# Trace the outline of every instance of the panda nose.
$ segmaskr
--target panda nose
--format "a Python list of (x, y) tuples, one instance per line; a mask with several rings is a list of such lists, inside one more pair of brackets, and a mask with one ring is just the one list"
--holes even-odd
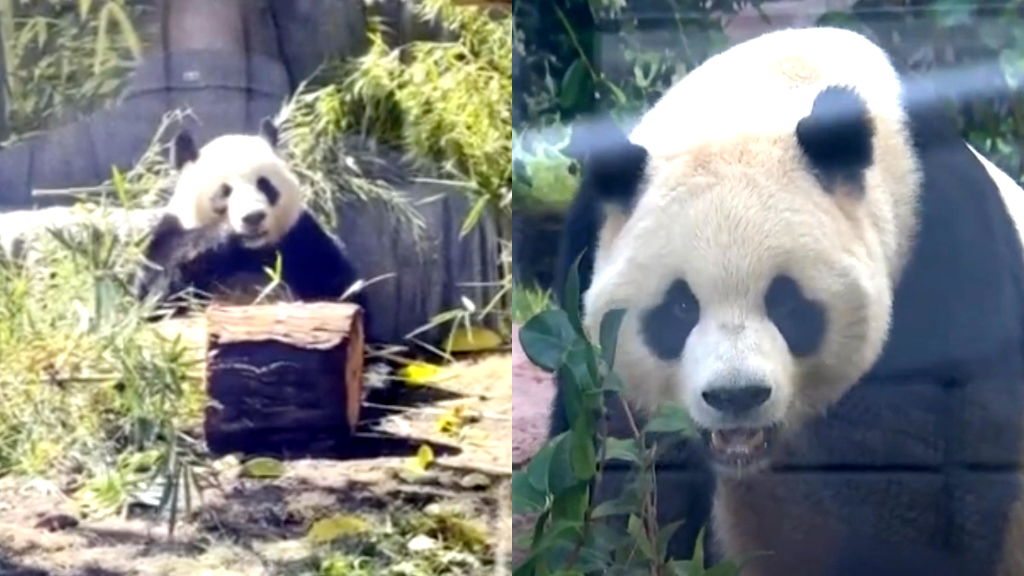
[(760, 406), (768, 400), (772, 391), (770, 387), (762, 383), (738, 385), (733, 384), (713, 387), (701, 393), (704, 401), (713, 408), (721, 412), (733, 415), (742, 414)]
[(262, 211), (256, 211), (245, 215), (242, 219), (243, 223), (248, 226), (253, 227), (258, 226), (263, 223), (266, 218), (266, 212)]

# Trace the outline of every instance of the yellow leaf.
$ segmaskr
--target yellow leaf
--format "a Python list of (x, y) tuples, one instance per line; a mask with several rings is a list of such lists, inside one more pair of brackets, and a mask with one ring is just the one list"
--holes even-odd
[(461, 429), (464, 423), (464, 406), (459, 405), (442, 415), (438, 420), (437, 425), (439, 431), (445, 434), (452, 435), (457, 434)]
[(434, 460), (434, 454), (432, 449), (429, 445), (425, 444), (418, 449), (415, 459), (409, 464), (413, 469), (421, 472), (425, 471)]
[(310, 528), (306, 537), (318, 544), (328, 543), (343, 537), (368, 532), (370, 528), (368, 523), (360, 517), (348, 515), (334, 515), (316, 521)]
[(448, 349), (452, 352), (472, 352), (488, 350), (500, 347), (503, 343), (502, 339), (498, 334), (493, 331), (483, 327), (466, 328), (465, 326), (460, 326), (451, 332), (448, 343)]
[(418, 385), (424, 385), (434, 382), (442, 369), (434, 364), (423, 362), (412, 362), (402, 368), (400, 374), (409, 384)]
[(280, 461), (272, 458), (261, 457), (257, 457), (246, 462), (242, 467), (241, 475), (256, 478), (276, 478), (282, 476), (285, 470), (284, 464)]

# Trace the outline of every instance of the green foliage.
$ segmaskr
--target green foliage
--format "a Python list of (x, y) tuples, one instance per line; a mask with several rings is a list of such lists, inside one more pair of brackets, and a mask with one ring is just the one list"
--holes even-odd
[(45, 0), (34, 2), (17, 2), (6, 0), (0, 4), (0, 23), (9, 94), (7, 115), (9, 135), (20, 138), (67, 121), (82, 117), (114, 100), (123, 87), (128, 75), (141, 56), (143, 47), (135, 26), (150, 8), (150, 2), (129, 2), (125, 0)]
[(380, 32), (370, 32), (371, 45), (366, 54), (343, 68), (341, 85), (329, 89), (336, 91), (332, 113), (339, 131), (355, 130), (385, 142), (397, 144), (420, 159), (440, 162), (449, 175), (471, 185), (474, 194), (490, 197), (495, 205), (502, 205), (510, 187), (511, 127), (511, 17), (495, 16), (477, 6), (458, 6), (450, 0), (427, 0), (416, 7), (419, 18), (439, 20), (456, 38), (452, 41), (416, 41), (394, 49), (389, 46)]
[[(335, 540), (330, 545), (322, 548), (315, 572), (318, 576), (455, 576), (490, 573), (494, 564), (484, 560), (488, 547), (484, 529), (476, 520), (456, 511), (440, 509), (431, 513), (405, 511), (374, 522), (372, 530), (362, 530)], [(410, 551), (409, 543), (417, 538), (429, 538), (433, 544), (415, 552)]]
[(547, 134), (530, 137), (526, 135), (516, 135), (514, 153), (513, 210), (565, 210), (575, 193), (578, 186), (578, 167), (574, 161), (563, 153), (571, 138), (571, 128), (553, 127), (550, 131), (561, 137), (553, 143), (544, 140), (550, 139)]
[(324, 76), (332, 82), (323, 86), (307, 81), (302, 84), (284, 107), (279, 116), (280, 138), (287, 158), (310, 197), (310, 203), (318, 217), (332, 226), (336, 224), (337, 206), (346, 201), (353, 200), (378, 202), (417, 235), (422, 231), (424, 223), (420, 214), (411, 204), (374, 166), (375, 160), (365, 151), (350, 150), (345, 138), (351, 128), (345, 107), (345, 97), (342, 86), (344, 70), (333, 66)]
[[(678, 42), (644, 43), (651, 38), (665, 36), (645, 34), (639, 17), (645, 12), (631, 10), (629, 0), (557, 0), (535, 5), (517, 4), (516, 44), (523, 61), (521, 73), (532, 89), (523, 96), (531, 123), (547, 126), (566, 124), (582, 114), (594, 111), (610, 113), (618, 119), (645, 111), (673, 83), (728, 44), (723, 29), (728, 19), (746, 6), (759, 7), (763, 0), (730, 0), (709, 3), (696, 0), (668, 0), (658, 7), (658, 14), (670, 14), (655, 25), (673, 28)], [(594, 46), (602, 44), (600, 66), (594, 62)], [(600, 41), (595, 36), (598, 23), (602, 29)]]
[(523, 324), (533, 316), (548, 308), (550, 304), (550, 296), (547, 291), (543, 291), (533, 288), (513, 285), (512, 292), (512, 312), (513, 322), (519, 325)]
[[(579, 320), (578, 260), (572, 267), (563, 299), (568, 309), (549, 308), (530, 318), (518, 333), (525, 353), (535, 365), (557, 372), (571, 430), (551, 439), (538, 451), (525, 468), (514, 472), (512, 484), (513, 512), (538, 514), (533, 531), (529, 536), (529, 555), (515, 571), (516, 576), (583, 574), (650, 574), (731, 576), (739, 573), (743, 563), (728, 562), (705, 568), (700, 541), (690, 560), (670, 559), (666, 546), (679, 523), (660, 526), (656, 518), (655, 461), (659, 448), (694, 432), (688, 416), (680, 407), (665, 403), (641, 428), (618, 393), (618, 381), (613, 371), (617, 336), (626, 311), (610, 310), (602, 319), (599, 329), (599, 346), (592, 345)], [(618, 497), (597, 504), (591, 499), (603, 477), (606, 462), (623, 461), (631, 466), (631, 477)], [(604, 425), (607, 400), (619, 402), (634, 434), (628, 438), (611, 437)]]
[[(124, 513), (131, 504), (148, 506), (167, 512), (172, 531), (180, 509), (188, 510), (205, 474), (198, 456), (203, 452), (189, 432), (199, 428), (206, 399), (202, 386), (201, 357), (179, 339), (167, 337), (144, 319), (149, 311), (137, 304), (125, 281), (140, 261), (141, 234), (119, 230), (118, 221), (105, 204), (86, 201), (80, 206), (81, 222), (53, 229), (31, 242), (27, 262), (6, 260), (0, 264), (0, 373), (5, 375), (0, 390), (0, 473), (71, 477), (77, 501), (85, 514)], [(114, 193), (122, 200), (128, 197), (125, 177), (114, 172)]]
[(439, 21), (454, 39), (413, 42), (394, 48), (387, 44), (381, 31), (371, 31), (368, 53), (351, 62), (330, 64), (292, 100), (294, 105), (285, 111), (284, 139), (291, 149), (290, 157), (298, 162), (299, 171), (329, 214), (334, 189), (352, 191), (356, 197), (384, 199), (397, 215), (420, 227), (418, 214), (380, 180), (365, 177), (352, 163), (343, 144), (345, 135), (358, 134), (363, 138), (395, 146), (406, 152), (425, 178), (446, 178), (466, 192), (472, 204), (461, 231), (466, 234), (486, 216), (498, 225), (502, 281), (487, 303), (466, 302), (462, 308), (444, 312), (409, 337), (445, 324), (453, 329), (497, 317), (499, 327), (505, 328), (511, 323), (508, 296), (511, 290), (511, 92), (511, 16), (476, 6), (462, 6), (451, 0), (426, 0), (415, 5), (417, 17)]

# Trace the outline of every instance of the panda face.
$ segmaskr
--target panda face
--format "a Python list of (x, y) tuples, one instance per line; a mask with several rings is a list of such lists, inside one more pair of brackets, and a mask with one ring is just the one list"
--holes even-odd
[(836, 402), (876, 362), (886, 338), (892, 305), (893, 273), (883, 237), (874, 222), (877, 175), (873, 159), (874, 122), (854, 90), (831, 87), (816, 94), (813, 110), (790, 131), (753, 133), (691, 145), (681, 153), (648, 158), (639, 197), (625, 223), (615, 222), (614, 239), (603, 241), (593, 279), (584, 301), (587, 330), (596, 335), (603, 314), (614, 307), (628, 309), (619, 339), (615, 368), (627, 383), (634, 404), (643, 410), (666, 400), (682, 403), (700, 428), (713, 459), (725, 473), (752, 472), (767, 464), (779, 441)]
[(179, 217), (185, 228), (192, 228), (220, 222), (226, 223), (247, 248), (275, 246), (301, 216), (304, 200), (297, 178), (276, 151), (276, 130), (265, 120), (259, 135), (223, 135), (212, 140), (200, 149), (196, 150), (190, 134), (184, 131), (174, 141), (174, 163), (180, 174), (168, 209)]

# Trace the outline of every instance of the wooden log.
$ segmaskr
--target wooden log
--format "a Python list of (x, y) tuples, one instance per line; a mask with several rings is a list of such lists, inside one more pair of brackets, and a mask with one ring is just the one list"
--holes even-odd
[(362, 393), (364, 338), (361, 307), (348, 303), (282, 303), (246, 306), (214, 304), (207, 311), (207, 388), (211, 404), (206, 408), (205, 431), (208, 447), (215, 454), (231, 453), (303, 455), (337, 453), (359, 422)]

